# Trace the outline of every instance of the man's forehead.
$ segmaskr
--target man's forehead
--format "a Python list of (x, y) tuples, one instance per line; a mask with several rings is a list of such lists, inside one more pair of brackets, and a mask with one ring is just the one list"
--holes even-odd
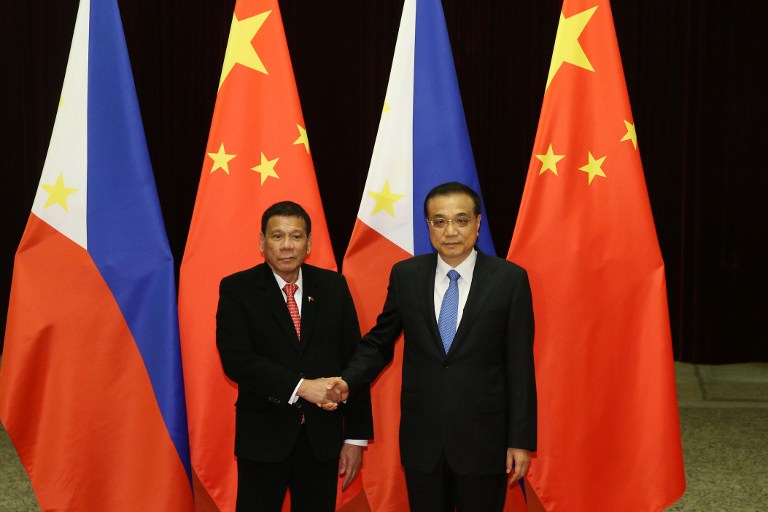
[(306, 222), (302, 217), (296, 216), (282, 216), (277, 215), (270, 217), (267, 223), (267, 232), (284, 231), (301, 231), (306, 232)]
[(474, 215), (474, 204), (472, 198), (465, 194), (459, 193), (455, 194), (436, 196), (430, 199), (427, 205), (428, 211), (437, 216), (450, 213), (458, 215), (463, 214), (470, 215)]

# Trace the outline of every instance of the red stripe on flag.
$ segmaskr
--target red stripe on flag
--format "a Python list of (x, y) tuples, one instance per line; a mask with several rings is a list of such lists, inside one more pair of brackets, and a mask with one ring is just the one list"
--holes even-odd
[[(363, 484), (371, 509), (377, 512), (400, 512), (408, 509), (405, 481), (399, 455), (399, 434), (401, 377), (403, 346), (402, 337), (396, 343), (394, 360), (378, 377), (371, 389), (375, 439), (370, 443), (365, 457), (361, 474)], [(347, 280), (355, 303), (362, 332), (370, 330), (383, 306), (392, 265), (411, 256), (410, 254), (358, 219), (354, 228), (342, 269)]]
[(16, 256), (0, 382), (0, 416), (30, 477), (41, 508), (47, 510), (173, 511), (193, 508), (186, 473), (164, 423), (140, 353), (113, 297), (87, 252), (32, 214)]

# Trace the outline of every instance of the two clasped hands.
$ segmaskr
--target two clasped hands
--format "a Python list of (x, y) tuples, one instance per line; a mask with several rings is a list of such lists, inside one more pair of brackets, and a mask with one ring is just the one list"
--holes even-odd
[(349, 391), (349, 387), (345, 381), (340, 377), (305, 379), (301, 383), (297, 392), (298, 396), (310, 402), (327, 411), (332, 411), (336, 409), (340, 403), (348, 399)]
[[(340, 403), (348, 398), (349, 388), (346, 382), (338, 376), (330, 378), (306, 379), (301, 381), (297, 392), (298, 396), (316, 405), (326, 411), (334, 411)], [(362, 446), (345, 442), (341, 451), (340, 458), (339, 474), (345, 476), (341, 488), (345, 490), (357, 474), (362, 464), (363, 450)]]

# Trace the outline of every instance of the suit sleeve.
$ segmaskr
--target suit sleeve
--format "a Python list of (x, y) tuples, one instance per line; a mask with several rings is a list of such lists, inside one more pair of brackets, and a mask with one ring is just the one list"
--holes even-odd
[(250, 346), (247, 316), (244, 307), (244, 296), (239, 291), (236, 280), (226, 278), (221, 282), (216, 321), (216, 341), (225, 374), (240, 386), (276, 405), (285, 406), (299, 381), (300, 375), (256, 353)]
[(382, 311), (377, 318), (376, 325), (364, 336), (342, 376), (349, 385), (352, 393), (361, 387), (368, 386), (393, 359), (395, 343), (402, 333), (403, 325), (399, 309), (397, 264), (391, 270), (386, 299)]
[(537, 401), (533, 354), (534, 320), (531, 291), (526, 271), (518, 267), (513, 285), (507, 327), (507, 371), (509, 404), (508, 409), (508, 447), (526, 449), (535, 452), (537, 441)]
[[(374, 439), (370, 389), (369, 385), (363, 385), (354, 391), (343, 406), (344, 422), (344, 439)], [(342, 332), (344, 343), (345, 364), (349, 362), (352, 355), (360, 342), (360, 328), (353, 300), (346, 281), (342, 275), (343, 285), (343, 319)]]

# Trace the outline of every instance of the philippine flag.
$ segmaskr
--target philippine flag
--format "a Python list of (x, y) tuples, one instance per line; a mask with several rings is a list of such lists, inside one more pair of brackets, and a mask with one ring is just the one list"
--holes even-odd
[[(390, 269), (394, 263), (412, 256), (432, 251), (423, 210), (424, 197), (434, 186), (457, 180), (481, 193), (466, 124), (441, 0), (405, 0), (384, 106), (358, 216), (342, 267), (354, 298), (363, 333), (371, 329), (384, 303)], [(400, 512), (408, 509), (404, 477), (400, 463), (398, 441), (402, 354), (402, 342), (397, 342), (394, 361), (377, 379), (372, 388), (375, 440), (369, 446), (362, 474), (364, 488), (371, 510)], [(484, 209), (478, 246), (487, 254), (495, 254)]]
[(183, 382), (181, 372), (173, 260), (168, 245), (142, 125), (116, 0), (81, 0), (59, 107), (37, 194), (16, 255), (0, 377), (0, 417), (28, 473), (42, 510), (193, 511)]

